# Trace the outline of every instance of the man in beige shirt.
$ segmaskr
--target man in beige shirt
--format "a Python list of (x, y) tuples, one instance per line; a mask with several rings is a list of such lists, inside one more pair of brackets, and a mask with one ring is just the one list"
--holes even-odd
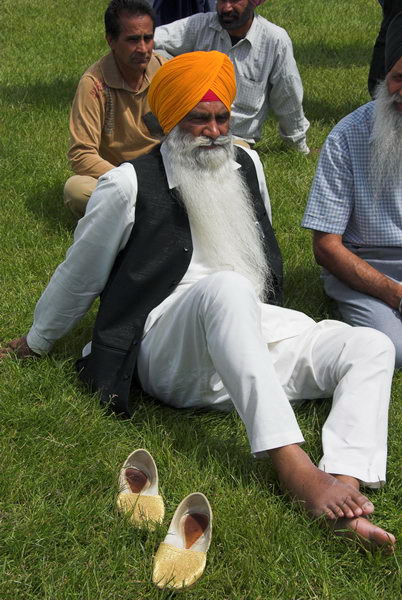
[(147, 99), (148, 87), (153, 76), (165, 59), (153, 53), (153, 40), (155, 24), (153, 12), (146, 2), (139, 0), (111, 0), (105, 12), (105, 33), (111, 52), (87, 69), (80, 80), (71, 110), (70, 123), (71, 144), (68, 155), (74, 175), (65, 183), (64, 194), (65, 203), (76, 216), (81, 217), (85, 212), (86, 205), (99, 177), (121, 163), (148, 152), (158, 143), (158, 126), (150, 111)]

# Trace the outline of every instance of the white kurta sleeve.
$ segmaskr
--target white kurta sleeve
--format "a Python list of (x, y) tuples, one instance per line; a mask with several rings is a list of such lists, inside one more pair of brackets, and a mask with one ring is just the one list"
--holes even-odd
[(68, 250), (64, 261), (58, 266), (35, 308), (33, 324), (27, 336), (28, 346), (39, 355), (49, 351), (54, 343), (68, 332), (86, 313), (94, 300), (102, 291), (108, 278), (118, 252), (126, 245), (134, 223), (135, 206), (137, 194), (137, 177), (132, 165), (126, 163), (109, 172), (100, 178), (97, 186), (89, 201), (85, 215), (78, 223), (74, 235), (74, 242)]

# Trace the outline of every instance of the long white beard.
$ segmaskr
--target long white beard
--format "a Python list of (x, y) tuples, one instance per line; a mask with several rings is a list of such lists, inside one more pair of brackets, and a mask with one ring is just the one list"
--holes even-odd
[(213, 144), (211, 139), (203, 137), (194, 138), (191, 134), (183, 134), (179, 128), (175, 127), (166, 138), (165, 142), (168, 147), (174, 173), (182, 201), (187, 211), (193, 235), (200, 247), (209, 266), (216, 270), (232, 270), (242, 274), (250, 280), (260, 298), (272, 288), (272, 281), (263, 248), (261, 237), (249, 192), (238, 171), (233, 169), (234, 149), (231, 136), (220, 136), (215, 142), (217, 148), (211, 149), (202, 148)]
[(372, 135), (373, 139), (371, 150), (370, 171), (376, 198), (388, 185), (398, 184), (402, 182), (402, 114), (395, 109), (393, 102), (400, 100), (399, 94), (390, 94), (387, 88), (387, 83), (384, 81), (378, 85), (376, 93), (373, 131)]

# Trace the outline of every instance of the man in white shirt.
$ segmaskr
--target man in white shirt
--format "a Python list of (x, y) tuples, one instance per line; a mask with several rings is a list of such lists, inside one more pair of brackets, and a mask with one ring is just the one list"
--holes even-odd
[(231, 130), (236, 137), (241, 138), (251, 144), (260, 139), (263, 125), (270, 110), (276, 115), (279, 123), (279, 132), (283, 140), (306, 155), (309, 151), (306, 141), (306, 132), (310, 123), (305, 119), (302, 105), (303, 95), (302, 83), (293, 54), (292, 44), (287, 32), (254, 12), (254, 7), (262, 2), (258, 0), (217, 0), (217, 13), (198, 14), (155, 28), (155, 48), (173, 56), (197, 50), (217, 50), (228, 55), (236, 68), (237, 94), (232, 107), (232, 117)]
[[(136, 371), (142, 389), (175, 408), (210, 407), (222, 410), (236, 409), (247, 430), (252, 453), (262, 457), (268, 454), (283, 486), (300, 501), (312, 517), (325, 516), (339, 531), (356, 532), (365, 544), (392, 548), (396, 538), (364, 518), (374, 511), (374, 505), (358, 490), (361, 483), (374, 489), (385, 483), (388, 404), (393, 371), (394, 347), (385, 335), (367, 328), (352, 328), (336, 321), (315, 322), (305, 315), (263, 301), (276, 301), (280, 293), (280, 259), (270, 223), (258, 157), (254, 151), (234, 147), (229, 131), (230, 109), (236, 90), (233, 66), (227, 56), (216, 51), (190, 53), (170, 60), (157, 72), (149, 91), (149, 103), (167, 136), (159, 149), (113, 170), (102, 176), (75, 233), (75, 241), (37, 304), (33, 326), (27, 336), (13, 341), (0, 354), (14, 353), (20, 357), (46, 352), (87, 310), (94, 298), (103, 292), (90, 348), (85, 349), (79, 366), (81, 379), (100, 391), (104, 403), (111, 404), (116, 411), (130, 413), (129, 390)], [(317, 469), (299, 445), (304, 441), (291, 405), (304, 398), (322, 398), (333, 395), (333, 405), (323, 429), (323, 456)]]

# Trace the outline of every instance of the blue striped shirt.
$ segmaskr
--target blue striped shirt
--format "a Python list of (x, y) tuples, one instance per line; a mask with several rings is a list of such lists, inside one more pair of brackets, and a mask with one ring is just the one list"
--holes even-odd
[(375, 102), (371, 102), (354, 111), (339, 122), (329, 135), (322, 149), (318, 166), (301, 226), (319, 231), (343, 235), (343, 241), (362, 246), (402, 246), (402, 184), (391, 182), (383, 187), (380, 198), (374, 199), (373, 186), (370, 177), (370, 150)]

